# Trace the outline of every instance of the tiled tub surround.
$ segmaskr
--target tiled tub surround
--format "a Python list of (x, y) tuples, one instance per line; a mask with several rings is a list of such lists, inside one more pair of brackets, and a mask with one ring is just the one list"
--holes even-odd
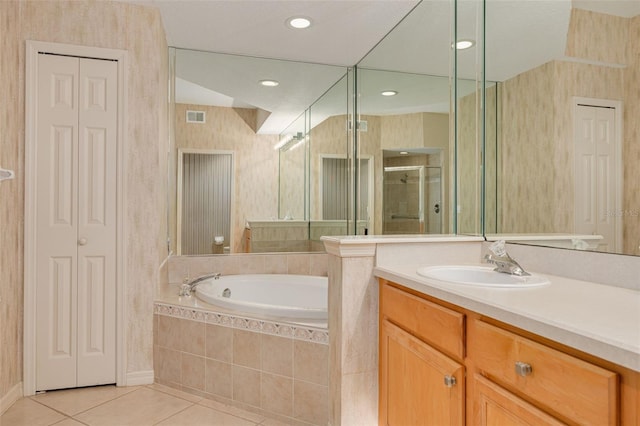
[(310, 275), (327, 275), (327, 253), (315, 254), (283, 254), (173, 257), (168, 262), (168, 284), (161, 285), (158, 290), (154, 307), (154, 363), (156, 382), (251, 411), (291, 424), (308, 425), (325, 425), (328, 418), (328, 333), (324, 324), (319, 326), (295, 324), (275, 319), (251, 317), (202, 302), (194, 296), (188, 298), (178, 297), (178, 285), (186, 276), (193, 277), (218, 271), (224, 275), (254, 273), (284, 273)]
[(156, 382), (211, 399), (230, 404), (293, 424), (323, 425), (327, 423), (328, 411), (328, 334), (326, 330), (277, 322), (247, 318), (197, 309), (156, 303), (154, 317), (154, 358)]

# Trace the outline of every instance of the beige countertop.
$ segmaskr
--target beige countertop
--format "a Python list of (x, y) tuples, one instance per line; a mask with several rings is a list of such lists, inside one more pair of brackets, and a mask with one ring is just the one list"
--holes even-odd
[(407, 265), (376, 267), (373, 273), (378, 277), (384, 278), (425, 294), (493, 318), (639, 372), (640, 368), (640, 295), (639, 291), (544, 274), (552, 282), (549, 286), (522, 288), (494, 288), (448, 283), (422, 277), (415, 272), (420, 265)]

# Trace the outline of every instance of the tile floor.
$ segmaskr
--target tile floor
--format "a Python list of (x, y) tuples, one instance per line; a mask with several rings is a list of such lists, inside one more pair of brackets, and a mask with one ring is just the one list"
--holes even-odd
[(128, 387), (103, 386), (68, 390), (52, 391), (19, 400), (0, 417), (0, 426), (79, 426), (83, 425), (96, 426), (142, 426), (146, 425), (173, 426), (214, 426), (284, 426), (284, 423), (214, 401), (205, 399), (158, 384), (144, 386)]

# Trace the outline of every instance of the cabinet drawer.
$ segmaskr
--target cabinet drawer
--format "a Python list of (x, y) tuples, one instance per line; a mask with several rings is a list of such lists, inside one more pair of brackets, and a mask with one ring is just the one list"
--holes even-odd
[(468, 332), (468, 349), (469, 357), (475, 360), (476, 367), (485, 374), (511, 388), (532, 399), (549, 410), (580, 424), (605, 425), (615, 425), (618, 421), (618, 375), (614, 373), (518, 335), (478, 320), (470, 321)]
[(380, 307), (382, 316), (409, 331), (424, 341), (445, 352), (459, 359), (464, 359), (464, 314), (449, 309), (423, 299), (386, 284), (382, 284), (381, 289)]

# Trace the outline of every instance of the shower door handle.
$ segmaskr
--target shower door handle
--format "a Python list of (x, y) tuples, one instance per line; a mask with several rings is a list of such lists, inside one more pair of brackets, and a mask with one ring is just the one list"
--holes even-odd
[(439, 213), (440, 211), (440, 207), (438, 203), (437, 202), (434, 206), (434, 211), (435, 213)]

